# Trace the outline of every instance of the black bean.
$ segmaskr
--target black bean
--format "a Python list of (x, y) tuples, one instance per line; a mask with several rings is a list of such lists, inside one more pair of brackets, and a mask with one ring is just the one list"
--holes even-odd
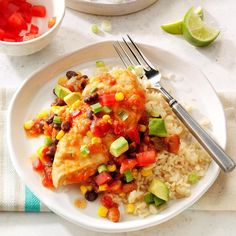
[(52, 114), (48, 116), (45, 121), (46, 121), (47, 124), (51, 124), (53, 122), (54, 114)]
[(53, 104), (51, 105), (56, 106), (64, 106), (67, 104), (64, 102), (65, 101), (59, 98), (56, 98)]
[(53, 144), (56, 145), (57, 145), (59, 141), (55, 138), (53, 138), (52, 141)]
[(87, 96), (84, 98), (84, 102), (88, 104), (92, 104), (96, 102), (97, 101), (99, 96), (98, 93), (94, 93), (91, 95)]
[(80, 86), (82, 90), (85, 88), (88, 82), (88, 79), (82, 78), (80, 81)]
[(93, 112), (90, 110), (89, 109), (86, 113), (87, 117), (91, 120), (93, 120), (94, 116), (93, 117)]
[(114, 180), (118, 175), (119, 174), (115, 171), (113, 172), (111, 172), (109, 173)]
[(70, 79), (73, 77), (75, 77), (79, 75), (74, 71), (67, 71), (66, 76), (69, 80)]
[(49, 146), (49, 150), (46, 152), (46, 156), (51, 157), (49, 158), (54, 158), (56, 151), (56, 146), (53, 144)]
[(61, 129), (66, 132), (68, 132), (69, 131), (71, 127), (71, 123), (68, 121), (63, 121), (61, 125)]
[(129, 151), (127, 152), (131, 153), (135, 152), (137, 149), (137, 144), (134, 142), (132, 142), (129, 146)]
[(60, 130), (61, 128), (61, 124), (55, 123), (53, 124), (53, 128), (57, 129), (55, 130)]
[(91, 191), (87, 191), (85, 195), (86, 200), (91, 201), (95, 201), (97, 199), (98, 195), (98, 193), (93, 190)]

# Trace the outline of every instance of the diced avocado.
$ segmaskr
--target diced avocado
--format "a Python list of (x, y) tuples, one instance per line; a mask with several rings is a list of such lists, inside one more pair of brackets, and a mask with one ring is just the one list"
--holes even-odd
[(148, 192), (146, 195), (145, 193), (144, 200), (147, 204), (151, 204), (154, 203), (154, 195), (152, 193)]
[(168, 201), (169, 197), (169, 190), (165, 183), (164, 183), (160, 180), (156, 178), (154, 179), (153, 179), (150, 185), (148, 190), (152, 193), (157, 197), (163, 200)]
[(57, 96), (58, 97), (61, 99), (65, 99), (63, 98), (72, 92), (68, 89), (58, 84), (57, 84), (54, 89), (55, 93)]
[(103, 164), (99, 166), (97, 170), (98, 170), (98, 173), (100, 173), (108, 171), (107, 166), (108, 165)]
[(129, 149), (129, 146), (127, 140), (123, 137), (121, 137), (117, 139), (111, 144), (110, 148), (110, 152), (113, 156), (118, 157)]
[(64, 97), (64, 100), (67, 105), (70, 106), (81, 98), (81, 94), (78, 92), (73, 92), (69, 94)]
[(161, 137), (166, 137), (167, 135), (167, 131), (166, 129), (164, 120), (161, 118), (150, 118), (149, 121), (149, 135), (153, 135)]
[(166, 201), (155, 196), (154, 197), (154, 202), (156, 207), (157, 207), (165, 203)]

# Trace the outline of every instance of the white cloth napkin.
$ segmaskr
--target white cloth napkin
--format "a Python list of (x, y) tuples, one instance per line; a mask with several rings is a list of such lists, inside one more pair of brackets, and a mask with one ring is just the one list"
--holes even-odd
[[(15, 171), (11, 163), (8, 152), (6, 142), (6, 114), (9, 102), (14, 92), (14, 89), (9, 89), (1, 88), (0, 91), (0, 189), (0, 211), (34, 211), (32, 212), (49, 211), (30, 191), (21, 181)], [(236, 210), (236, 170), (231, 173), (225, 174), (221, 173), (217, 180), (207, 193), (194, 205), (190, 208), (197, 210)], [(228, 154), (236, 160), (236, 140), (235, 142), (236, 134), (236, 93), (218, 93), (224, 107), (227, 121), (227, 145), (226, 150)]]

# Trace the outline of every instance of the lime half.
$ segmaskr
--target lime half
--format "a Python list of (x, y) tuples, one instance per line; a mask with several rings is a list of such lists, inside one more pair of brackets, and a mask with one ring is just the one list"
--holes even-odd
[(220, 32), (220, 31), (210, 27), (204, 22), (203, 22), (201, 18), (194, 10), (194, 8), (190, 8), (190, 9), (186, 14), (183, 21), (183, 35), (186, 40), (191, 44), (195, 46), (200, 47), (206, 46), (213, 42), (218, 36)]
[[(181, 19), (177, 21), (172, 23), (161, 25), (161, 28), (166, 32), (172, 34), (182, 34), (182, 29), (183, 19)], [(202, 7), (198, 6), (200, 7), (194, 8), (194, 10), (201, 18), (203, 18), (203, 12)]]

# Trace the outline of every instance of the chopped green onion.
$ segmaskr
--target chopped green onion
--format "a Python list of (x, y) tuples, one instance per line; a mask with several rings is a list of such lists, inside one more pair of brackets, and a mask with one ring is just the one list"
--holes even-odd
[(122, 121), (124, 121), (128, 119), (129, 115), (127, 112), (123, 111), (119, 112), (118, 114)]
[(87, 146), (88, 145), (83, 145), (80, 147), (80, 151), (82, 155), (87, 156), (90, 152)]
[(154, 196), (154, 202), (156, 207), (157, 207), (165, 203), (166, 201), (157, 197), (158, 196)]
[(112, 109), (107, 106), (104, 106), (103, 109), (104, 112), (107, 113), (111, 113), (112, 111)]
[(110, 152), (113, 156), (118, 157), (129, 149), (129, 145), (127, 140), (123, 137), (122, 136), (120, 137), (113, 142), (110, 146)]
[(102, 105), (100, 103), (96, 103), (90, 106), (92, 111), (96, 114), (97, 113), (102, 111)]
[(44, 142), (46, 146), (50, 146), (52, 144), (52, 140), (51, 137), (47, 136), (46, 136), (44, 140)]
[(188, 176), (188, 183), (193, 184), (194, 184), (199, 181), (199, 176), (195, 173), (190, 173)]
[(112, 28), (111, 22), (107, 20), (104, 20), (101, 25), (102, 29), (107, 32), (110, 32)]
[(133, 181), (133, 177), (131, 172), (132, 171), (128, 170), (124, 172), (125, 179), (128, 184), (130, 182)]
[(100, 165), (97, 170), (98, 170), (98, 173), (100, 173), (108, 171), (107, 167), (104, 163), (103, 165)]
[(153, 194), (149, 192), (150, 193), (145, 194), (144, 199), (144, 200), (147, 204), (151, 204), (154, 203), (154, 195)]
[(96, 67), (100, 68), (101, 67), (105, 67), (105, 65), (104, 61), (96, 61)]
[(149, 135), (153, 135), (161, 137), (166, 137), (167, 135), (167, 131), (166, 129), (164, 120), (161, 118), (150, 118), (149, 121)]
[(96, 87), (95, 87), (91, 90), (91, 94), (92, 93), (96, 92), (98, 88)]
[(96, 34), (98, 34), (100, 30), (99, 31), (99, 27), (95, 24), (92, 24), (91, 27), (91, 31)]
[(135, 70), (135, 67), (132, 65), (130, 65), (126, 68), (132, 72), (136, 71)]
[(62, 123), (60, 117), (56, 116), (54, 116), (53, 121), (53, 123), (57, 124), (61, 124)]

